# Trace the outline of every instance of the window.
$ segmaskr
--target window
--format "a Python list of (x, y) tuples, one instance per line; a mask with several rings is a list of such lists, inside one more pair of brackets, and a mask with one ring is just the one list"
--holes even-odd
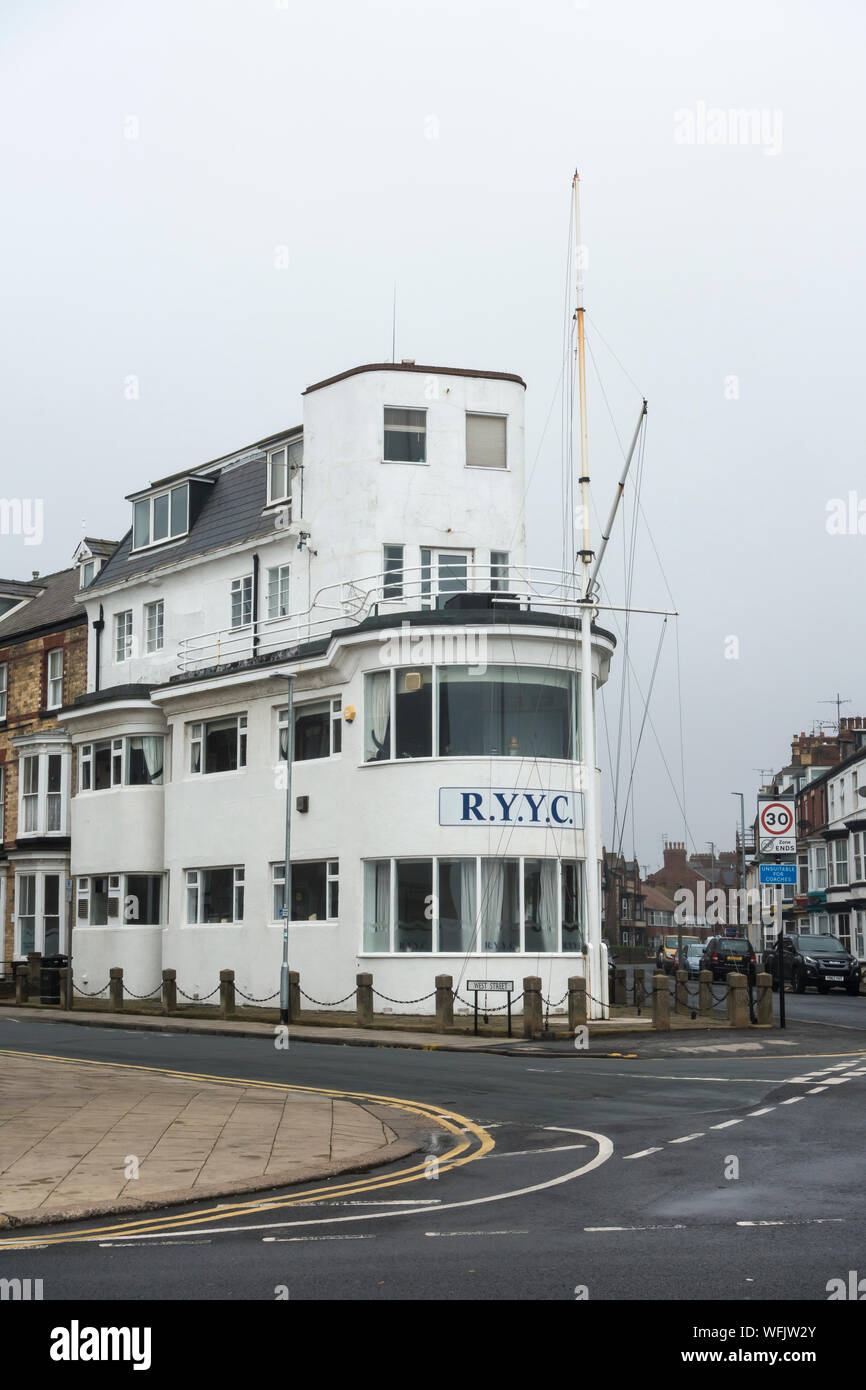
[(65, 801), (66, 789), (64, 773), (65, 758), (59, 753), (40, 752), (22, 755), (20, 759), (20, 774), (19, 835), (45, 835), (65, 833)]
[(866, 861), (866, 831), (854, 832), (852, 839), (853, 859), (853, 870), (852, 881), (859, 882), (864, 881), (864, 861)]
[(806, 895), (809, 890), (808, 857), (808, 853), (802, 852), (797, 855), (797, 873), (798, 877), (797, 888), (798, 895)]
[(835, 817), (835, 784), (830, 783), (828, 788), (829, 810), (828, 818), (831, 822)]
[(430, 952), (433, 948), (433, 925), (431, 909), (433, 889), (432, 860), (398, 860), (396, 864), (396, 891), (395, 950), (401, 952)]
[(833, 847), (832, 874), (833, 883), (836, 887), (848, 884), (848, 848), (847, 837), (837, 839)]
[(576, 757), (578, 720), (574, 673), (547, 668), (490, 666), (482, 673), (469, 666), (445, 666), (438, 669), (439, 756), (514, 756), (551, 758), (570, 760)]
[(553, 952), (558, 949), (559, 926), (558, 865), (556, 859), (523, 859), (523, 866), (525, 951), (533, 954)]
[(290, 501), (291, 493), (291, 474), (303, 465), (303, 440), (299, 439), (270, 451), (268, 455), (268, 491), (267, 496), (268, 504)]
[(466, 466), (471, 467), (506, 469), (506, 416), (466, 413)]
[(190, 725), (190, 773), (194, 774), (233, 771), (246, 766), (247, 738), (247, 716), (239, 715)]
[(186, 873), (187, 892), (187, 924), (228, 924), (242, 921), (244, 910), (244, 869), (239, 867), (193, 870)]
[(235, 629), (249, 625), (252, 617), (252, 576), (248, 575), (233, 580), (231, 584), (231, 628)]
[(133, 615), (131, 609), (115, 614), (114, 618), (115, 662), (120, 663), (127, 661), (132, 655), (133, 640), (132, 635), (132, 627)]
[(46, 709), (54, 709), (62, 707), (63, 666), (63, 647), (51, 649), (47, 654), (46, 671)]
[(438, 859), (437, 864), (438, 871), (439, 951), (453, 951), (460, 954), (477, 949), (477, 877), (476, 862), (474, 858), (461, 859)]
[(8, 675), (8, 663), (0, 663), (0, 720), (6, 720), (7, 715)]
[(394, 757), (399, 758), (428, 757), (432, 755), (432, 689), (432, 668), (420, 667), (412, 670), (398, 670), (395, 674), (395, 742)]
[[(296, 921), (317, 921), (336, 920), (339, 915), (339, 861), (312, 861), (291, 864), (291, 887), (292, 903), (291, 920)], [(285, 863), (281, 862), (272, 866), (273, 904), (273, 921), (281, 919), (285, 901)]]
[(149, 655), (163, 650), (164, 642), (164, 601), (160, 599), (144, 605), (145, 650)]
[(277, 567), (269, 568), (267, 572), (267, 619), (274, 619), (288, 616), (289, 612), (290, 582), (290, 565), (282, 565)]
[(48, 872), (17, 874), (15, 892), (15, 948), (17, 956), (23, 956), (37, 950), (44, 955), (56, 955), (62, 948), (65, 936), (61, 913), (60, 874)]
[[(562, 951), (579, 951), (583, 944), (583, 888), (582, 861), (563, 861), (561, 871)], [(658, 914), (661, 918), (667, 914)]]
[(490, 588), (492, 592), (501, 592), (507, 589), (509, 581), (509, 553), (504, 551), (491, 551), (490, 558)]
[(83, 588), (88, 586), (92, 581), (96, 573), (96, 559), (89, 559), (81, 566), (80, 575), (80, 587)]
[(814, 851), (815, 865), (815, 869), (813, 877), (814, 883), (814, 891), (825, 891), (827, 887), (827, 851), (826, 846), (817, 846)]
[(401, 600), (403, 596), (404, 545), (400, 544), (385, 544), (384, 552), (383, 600)]
[(151, 736), (142, 735), (118, 738), (81, 745), (79, 752), (79, 792), (100, 791), (120, 786), (157, 785), (163, 782), (164, 739), (161, 735)]
[(426, 462), (426, 409), (407, 409), (386, 407), (384, 411), (384, 462), (422, 463)]
[(481, 902), (482, 906), (481, 937), (482, 950), (489, 952), (514, 952), (520, 950), (520, 863), (519, 859), (481, 858)]
[(125, 876), (123, 899), (123, 919), (125, 923), (141, 925), (160, 925), (162, 921), (161, 908), (163, 879), (161, 875), (130, 874)]
[(133, 507), (133, 540), (132, 549), (136, 550), (187, 534), (189, 524), (189, 484), (183, 483), (172, 488), (134, 502)]
[[(341, 753), (341, 696), (325, 700), (300, 704), (294, 707), (294, 744), (293, 761), (303, 761), (329, 757)], [(279, 759), (285, 761), (288, 741), (288, 708), (279, 711)]]

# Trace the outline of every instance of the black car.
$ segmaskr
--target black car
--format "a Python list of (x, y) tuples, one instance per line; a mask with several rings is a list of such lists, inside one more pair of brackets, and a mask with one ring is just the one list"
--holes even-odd
[(751, 943), (743, 937), (712, 936), (704, 944), (704, 949), (700, 964), (700, 969), (712, 971), (713, 981), (722, 980), (731, 972), (748, 974), (754, 977), (756, 966), (756, 955)]
[[(834, 988), (844, 988), (849, 995), (859, 994), (861, 968), (859, 963), (836, 937), (822, 934), (803, 934), (784, 937), (782, 941), (783, 959), (783, 975), (785, 982), (791, 981), (795, 992), (803, 994), (808, 986), (815, 986), (820, 993), (827, 993)], [(779, 990), (778, 941), (764, 953), (764, 969), (771, 974), (773, 991)]]

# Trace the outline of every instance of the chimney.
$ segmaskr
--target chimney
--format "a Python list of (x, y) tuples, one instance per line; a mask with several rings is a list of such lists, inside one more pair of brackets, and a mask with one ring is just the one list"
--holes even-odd
[(39, 571), (35, 570), (32, 573), (32, 580), (34, 581), (38, 580), (39, 576)]

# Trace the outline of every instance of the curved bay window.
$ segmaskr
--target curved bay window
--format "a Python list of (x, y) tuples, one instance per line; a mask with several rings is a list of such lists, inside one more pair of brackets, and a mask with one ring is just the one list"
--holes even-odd
[(465, 665), (451, 665), (434, 668), (421, 666), (367, 674), (365, 697), (365, 761), (430, 757), (506, 756), (574, 760), (579, 757), (579, 680), (573, 671), (540, 667), (495, 665), (484, 668)]
[(583, 939), (583, 866), (581, 861), (520, 857), (509, 858), (476, 856), (463, 858), (375, 860), (364, 863), (364, 953), (432, 952), (457, 954), (502, 952), (535, 955), (581, 950)]

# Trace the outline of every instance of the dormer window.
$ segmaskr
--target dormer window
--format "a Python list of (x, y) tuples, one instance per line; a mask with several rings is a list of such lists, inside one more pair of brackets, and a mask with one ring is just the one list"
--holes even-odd
[(169, 489), (135, 501), (133, 507), (133, 551), (146, 547), (187, 534), (189, 527), (189, 483), (183, 483)]
[(268, 505), (291, 502), (291, 475), (302, 466), (303, 456), (303, 439), (297, 439), (268, 452), (268, 490), (267, 497)]

